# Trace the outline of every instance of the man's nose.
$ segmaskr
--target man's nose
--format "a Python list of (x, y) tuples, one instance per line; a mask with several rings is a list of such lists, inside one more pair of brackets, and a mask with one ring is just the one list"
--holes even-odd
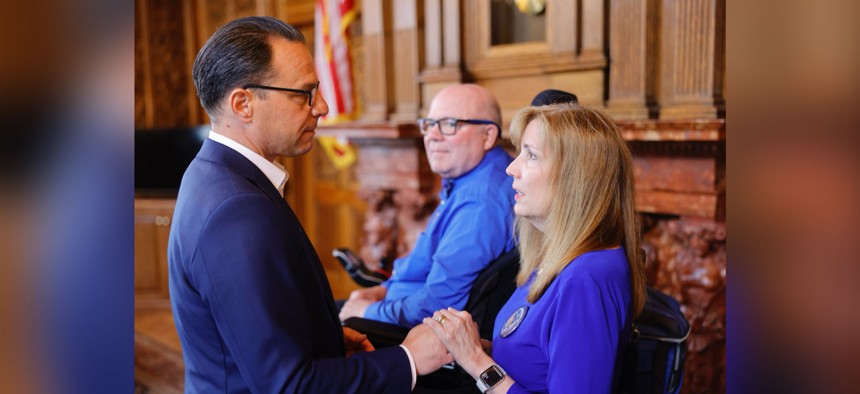
[(329, 111), (329, 108), (323, 96), (320, 94), (317, 101), (313, 104), (312, 111), (313, 115), (317, 117), (321, 117), (327, 115)]
[(430, 125), (426, 130), (425, 134), (425, 138), (433, 139), (438, 140), (443, 138), (444, 136), (441, 131), (441, 127), (442, 127), (441, 123), (437, 122), (437, 123)]

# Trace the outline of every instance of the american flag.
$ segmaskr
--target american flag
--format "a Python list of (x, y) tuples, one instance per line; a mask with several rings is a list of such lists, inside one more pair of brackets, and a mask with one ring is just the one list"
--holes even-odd
[(316, 69), (320, 82), (320, 92), (329, 105), (329, 114), (321, 120), (321, 124), (330, 124), (342, 121), (355, 119), (358, 114), (357, 102), (350, 57), (348, 26), (354, 21), (357, 12), (354, 0), (317, 0), (315, 12), (315, 55)]

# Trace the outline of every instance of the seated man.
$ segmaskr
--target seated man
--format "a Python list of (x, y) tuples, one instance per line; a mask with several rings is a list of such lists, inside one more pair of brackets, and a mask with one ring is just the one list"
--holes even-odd
[(447, 307), (462, 308), (466, 303), (472, 283), (488, 264), (513, 247), (512, 230), (512, 209), (514, 202), (512, 179), (504, 173), (512, 159), (498, 144), (501, 135), (499, 106), (491, 93), (477, 84), (452, 85), (440, 91), (431, 102), (428, 117), (418, 120), (431, 169), (443, 178), (439, 205), (433, 213), (424, 232), (419, 236), (412, 251), (394, 262), (392, 276), (380, 285), (353, 291), (339, 313), (340, 320), (361, 317), (411, 327), (419, 324), (436, 310)]

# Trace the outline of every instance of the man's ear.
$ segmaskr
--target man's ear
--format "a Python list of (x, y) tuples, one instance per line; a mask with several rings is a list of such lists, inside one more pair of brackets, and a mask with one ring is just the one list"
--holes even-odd
[(493, 125), (486, 125), (484, 143), (483, 147), (485, 151), (492, 149), (496, 142), (498, 138), (499, 130)]
[(240, 88), (236, 88), (230, 92), (227, 98), (230, 112), (238, 119), (245, 121), (250, 121), (253, 115), (253, 102), (256, 98), (250, 91)]

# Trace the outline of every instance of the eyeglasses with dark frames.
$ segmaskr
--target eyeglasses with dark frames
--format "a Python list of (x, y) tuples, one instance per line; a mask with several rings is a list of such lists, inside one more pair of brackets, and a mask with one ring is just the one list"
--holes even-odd
[(427, 135), (433, 127), (438, 126), (442, 135), (450, 136), (455, 134), (458, 130), (459, 123), (476, 124), (485, 124), (494, 125), (498, 132), (498, 136), (501, 137), (501, 128), (497, 123), (489, 120), (475, 119), (462, 119), (447, 117), (436, 120), (438, 119), (426, 118), (419, 118), (417, 121), (421, 135)]
[(308, 103), (309, 107), (313, 107), (315, 103), (315, 98), (318, 96), (319, 82), (318, 80), (312, 89), (308, 90), (289, 88), (276, 87), (264, 85), (256, 84), (247, 84), (243, 86), (243, 89), (248, 89), (253, 88), (271, 90), (284, 91), (288, 92), (306, 94), (309, 96)]

